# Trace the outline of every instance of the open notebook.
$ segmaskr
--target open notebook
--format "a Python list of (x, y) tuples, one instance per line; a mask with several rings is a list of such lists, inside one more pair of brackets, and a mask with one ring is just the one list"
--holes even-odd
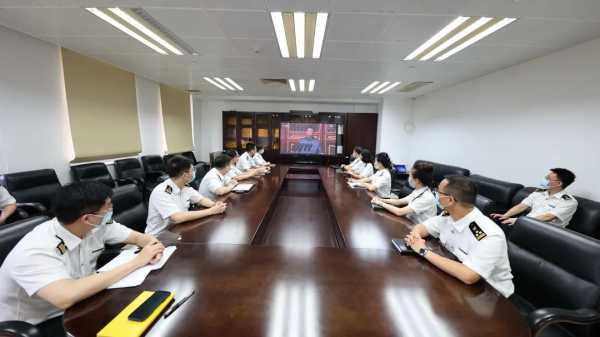
[[(165, 248), (163, 255), (160, 261), (153, 265), (147, 265), (132, 272), (122, 279), (108, 287), (109, 289), (131, 287), (137, 286), (143, 283), (148, 274), (153, 270), (157, 270), (162, 268), (177, 248), (174, 246), (170, 246)], [(120, 254), (98, 270), (98, 272), (105, 272), (113, 269), (133, 260), (136, 256), (136, 250), (132, 249), (123, 250)]]
[(247, 183), (242, 183), (235, 186), (232, 191), (237, 192), (247, 192), (251, 190), (254, 185), (255, 184)]

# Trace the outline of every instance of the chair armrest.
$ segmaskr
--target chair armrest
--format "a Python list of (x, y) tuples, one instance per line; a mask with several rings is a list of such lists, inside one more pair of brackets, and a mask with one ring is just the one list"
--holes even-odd
[(35, 214), (36, 212), (44, 214), (48, 212), (48, 210), (43, 204), (36, 202), (33, 202), (29, 203), (18, 203), (16, 204), (17, 208), (19, 208), (26, 211), (27, 213), (27, 210), (33, 210)]
[(0, 333), (8, 333), (15, 336), (22, 337), (45, 337), (42, 333), (35, 325), (22, 321), (5, 321), (0, 323)]
[(559, 308), (541, 308), (530, 313), (527, 318), (529, 324), (532, 331), (532, 335), (536, 336), (541, 330), (550, 325), (558, 323), (566, 323), (582, 325), (587, 325), (600, 322), (600, 314), (598, 311), (591, 309), (585, 309), (571, 310)]

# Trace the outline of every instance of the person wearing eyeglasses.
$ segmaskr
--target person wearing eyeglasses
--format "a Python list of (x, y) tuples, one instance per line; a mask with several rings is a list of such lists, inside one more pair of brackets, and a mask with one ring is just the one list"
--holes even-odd
[[(436, 193), (436, 200), (439, 206), (443, 210), (442, 214), (429, 219), (415, 226), (405, 240), (406, 244), (425, 259), (443, 271), (451, 275), (466, 284), (471, 285), (483, 278), (504, 297), (510, 297), (514, 292), (513, 277), (508, 257), (507, 242), (503, 231), (498, 225), (474, 206), (477, 193), (477, 186), (465, 176), (448, 176), (440, 184)], [(438, 238), (443, 246), (457, 257), (458, 261), (439, 255), (428, 248), (425, 240), (429, 235)]]
[(530, 211), (526, 216), (564, 228), (569, 225), (569, 223), (577, 209), (578, 203), (576, 199), (564, 190), (573, 183), (576, 177), (574, 173), (567, 169), (561, 168), (553, 168), (545, 177), (544, 181), (540, 185), (540, 189), (532, 193), (519, 204), (513, 207), (503, 214), (491, 214), (491, 217), (507, 225), (513, 225), (517, 220), (516, 216), (530, 209)]
[(409, 195), (401, 199), (389, 198), (388, 199), (376, 197), (372, 199), (371, 203), (379, 206), (397, 216), (404, 216), (416, 223), (421, 223), (428, 219), (437, 215), (437, 208), (434, 195), (429, 187), (433, 181), (433, 167), (430, 163), (420, 162), (414, 164), (411, 170), (408, 181), (410, 186), (414, 189)]
[[(63, 311), (75, 304), (105, 289), (137, 269), (158, 262), (161, 258), (164, 247), (155, 237), (132, 230), (112, 220), (112, 189), (100, 182), (78, 182), (59, 188), (53, 204), (53, 210), (56, 217), (39, 225), (21, 239), (8, 255), (0, 268), (0, 321), (18, 320), (34, 324), (47, 336), (57, 337), (66, 335), (62, 322)], [(96, 274), (96, 262), (107, 243), (111, 244), (126, 243), (144, 248), (130, 261), (109, 271)]]

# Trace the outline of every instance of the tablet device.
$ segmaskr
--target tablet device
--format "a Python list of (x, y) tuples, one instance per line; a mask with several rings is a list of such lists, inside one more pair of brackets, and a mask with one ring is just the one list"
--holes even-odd
[(402, 239), (392, 239), (392, 243), (393, 245), (399, 253), (403, 255), (412, 254), (418, 254), (414, 251), (413, 251), (411, 247), (407, 246), (404, 240)]

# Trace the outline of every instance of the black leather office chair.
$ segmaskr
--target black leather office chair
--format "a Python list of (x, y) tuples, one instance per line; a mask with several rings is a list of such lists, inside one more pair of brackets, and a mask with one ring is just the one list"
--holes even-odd
[(479, 194), (488, 198), (494, 202), (495, 212), (500, 213), (506, 212), (511, 206), (513, 198), (518, 191), (524, 188), (524, 186), (520, 184), (512, 183), (486, 177), (479, 175), (471, 175), (470, 179), (477, 185)]
[(434, 186), (432, 187), (437, 187), (442, 180), (447, 176), (452, 175), (458, 175), (469, 176), (471, 172), (467, 169), (460, 167), (443, 164), (429, 161), (421, 160), (417, 160), (414, 164), (421, 162), (428, 163), (433, 165), (433, 182)]
[(35, 325), (22, 321), (5, 321), (0, 323), (0, 337), (52, 337), (50, 336), (45, 336)]
[(145, 177), (145, 173), (139, 160), (135, 158), (126, 158), (128, 159), (115, 160), (114, 165), (115, 171), (118, 179), (131, 179), (141, 181), (143, 184)]
[(14, 247), (21, 239), (25, 235), (38, 225), (50, 219), (49, 217), (43, 216), (35, 216), (9, 224), (0, 227), (0, 266), (6, 257)]
[(199, 164), (198, 163), (198, 161), (197, 161), (195, 156), (193, 152), (194, 151), (186, 151), (179, 154), (185, 157), (186, 157), (192, 161), (193, 165)]
[(569, 337), (578, 336), (585, 337), (600, 336), (600, 314), (598, 310), (600, 306), (600, 241), (570, 230), (561, 228), (527, 217), (520, 217), (509, 233), (508, 238), (509, 257), (513, 273), (516, 293), (510, 298), (526, 317), (532, 329), (532, 336), (555, 337)]
[(166, 179), (165, 163), (162, 157), (157, 155), (149, 155), (147, 156), (142, 156), (141, 160), (146, 176), (146, 181), (150, 183), (160, 183)]
[(87, 181), (95, 181), (103, 183), (112, 188), (116, 185), (107, 167), (104, 163), (91, 163), (87, 164), (83, 164), (75, 166), (71, 166), (71, 170), (76, 181), (80, 182)]
[(497, 204), (492, 200), (480, 194), (476, 195), (476, 200), (475, 205), (484, 215), (488, 216), (493, 213), (497, 213)]
[(14, 220), (24, 219), (30, 216), (43, 215), (47, 215), (51, 213), (52, 205), (55, 193), (61, 185), (54, 169), (49, 169), (38, 170), (19, 172), (6, 174), (2, 176), (2, 183), (17, 201), (18, 210), (15, 214)]
[(194, 181), (190, 182), (189, 185), (190, 186), (195, 189), (198, 189), (201, 182), (203, 178), (210, 169), (210, 165), (208, 163), (204, 162), (199, 162), (195, 165), (196, 175)]
[(595, 238), (600, 240), (600, 203), (592, 200), (580, 197), (575, 197), (578, 202), (578, 207), (567, 228), (575, 231)]
[(511, 207), (519, 204), (528, 196), (532, 193), (538, 189), (535, 187), (525, 187), (516, 192), (512, 199), (511, 206)]
[(115, 221), (135, 230), (143, 233), (146, 227), (147, 213), (147, 207), (145, 206), (142, 193), (134, 186), (136, 185), (129, 185), (119, 186), (113, 190), (113, 195), (112, 199), (113, 207), (113, 216)]

